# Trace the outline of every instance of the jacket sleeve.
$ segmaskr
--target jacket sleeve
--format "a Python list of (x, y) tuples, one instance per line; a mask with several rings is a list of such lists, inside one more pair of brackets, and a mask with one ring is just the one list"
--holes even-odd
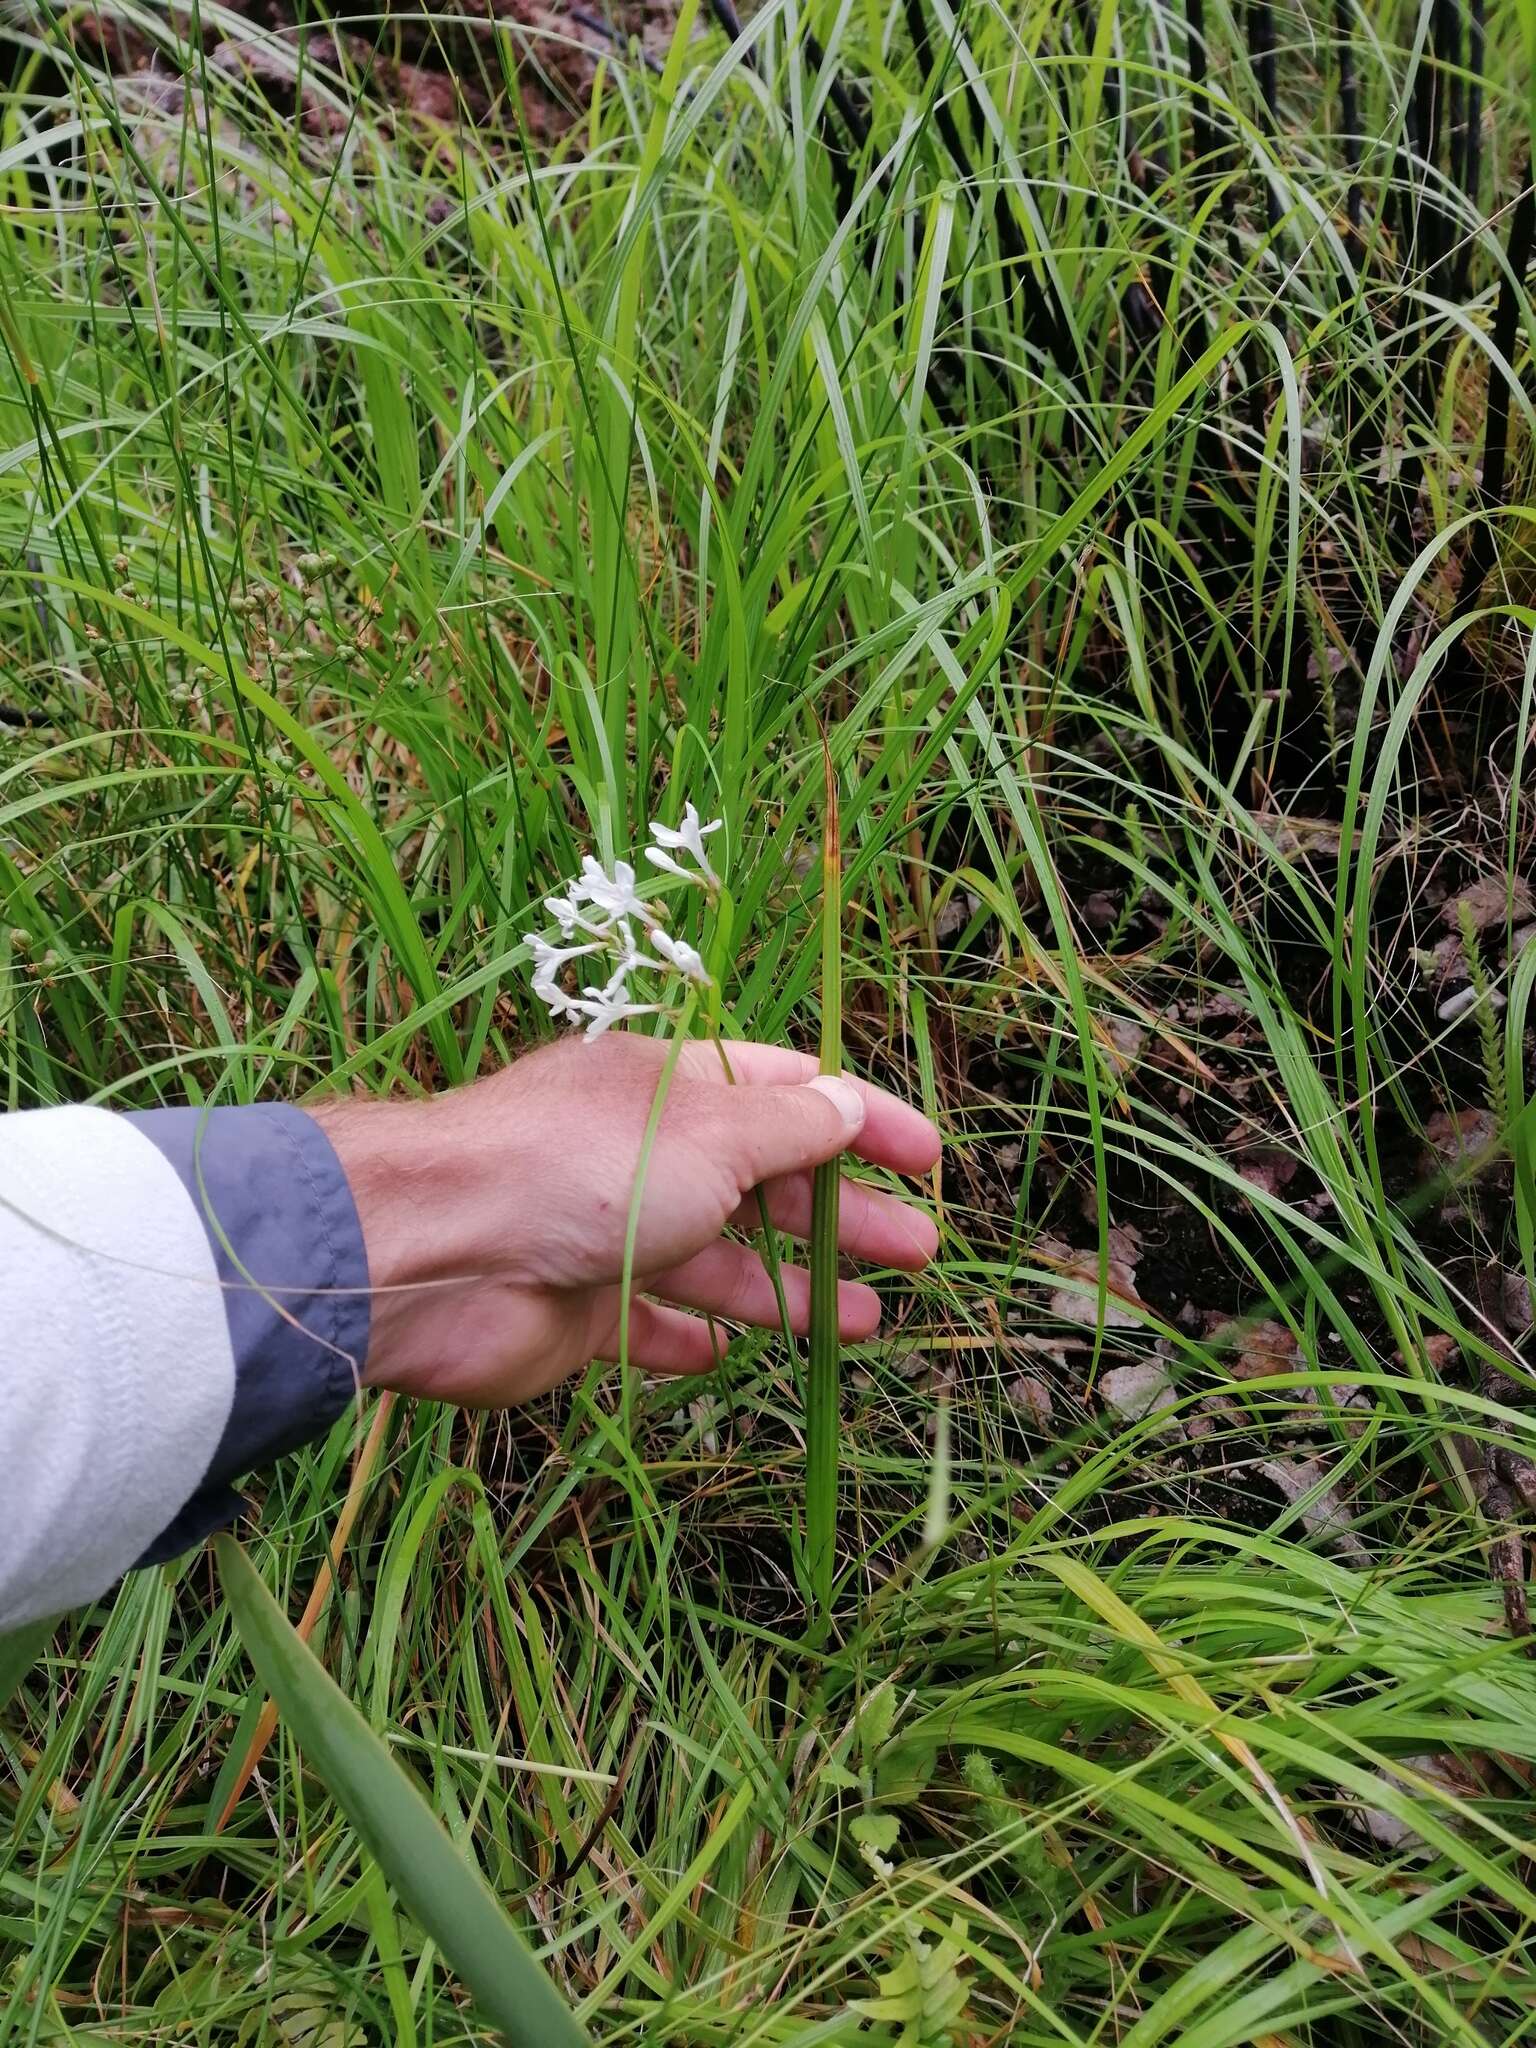
[(0, 1272), (6, 1303), (0, 1385), (0, 1631), (100, 1596), (128, 1567), (173, 1556), (240, 1511), (232, 1480), (326, 1429), (351, 1399), (365, 1359), (368, 1330), (366, 1254), (348, 1185), (327, 1139), (304, 1112), (278, 1105), (117, 1115), (97, 1108), (58, 1109), (0, 1116)]

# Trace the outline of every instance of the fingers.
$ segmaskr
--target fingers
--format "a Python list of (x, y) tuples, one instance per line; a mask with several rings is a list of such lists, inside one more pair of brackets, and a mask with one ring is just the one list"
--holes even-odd
[[(628, 1362), (644, 1371), (667, 1376), (701, 1375), (713, 1371), (723, 1356), (728, 1338), (724, 1331), (711, 1332), (710, 1323), (672, 1307), (637, 1297), (630, 1302)], [(595, 1354), (616, 1362), (619, 1349), (616, 1317), (610, 1337)]]
[[(839, 1251), (872, 1265), (913, 1272), (922, 1270), (938, 1252), (939, 1231), (931, 1218), (901, 1199), (845, 1179), (839, 1195)], [(811, 1230), (812, 1184), (808, 1174), (797, 1174), (770, 1184), (765, 1190), (769, 1219), (776, 1229), (805, 1240)], [(756, 1190), (745, 1199), (731, 1220), (734, 1226), (748, 1233), (758, 1230), (761, 1221)]]
[[(689, 1307), (739, 1323), (778, 1329), (780, 1317), (772, 1280), (760, 1256), (744, 1247), (720, 1240), (678, 1267), (646, 1281), (650, 1290)], [(878, 1332), (881, 1310), (879, 1298), (873, 1289), (859, 1282), (838, 1282), (839, 1333), (846, 1342), (867, 1341)], [(792, 1332), (804, 1335), (809, 1326), (810, 1275), (804, 1268), (783, 1264), (778, 1268)]]
[[(940, 1136), (931, 1122), (919, 1111), (887, 1091), (848, 1076), (864, 1103), (864, 1120), (851, 1141), (851, 1150), (868, 1162), (911, 1177), (930, 1172), (940, 1154)], [(742, 1041), (726, 1042), (724, 1049), (737, 1087), (777, 1092), (812, 1081), (819, 1073), (816, 1058), (787, 1048)], [(691, 1079), (728, 1084), (717, 1046), (698, 1040), (686, 1047), (680, 1061), (681, 1070)]]
[[(779, 1315), (771, 1281), (759, 1258), (742, 1247), (721, 1243), (649, 1284), (673, 1300), (705, 1314), (686, 1314), (682, 1308), (636, 1296), (630, 1304), (628, 1362), (643, 1370), (668, 1377), (709, 1374), (721, 1361), (729, 1338), (705, 1317), (715, 1314), (736, 1323), (778, 1328)], [(844, 1342), (866, 1342), (878, 1332), (881, 1305), (873, 1290), (859, 1283), (839, 1282), (839, 1330)], [(803, 1336), (809, 1320), (809, 1275), (804, 1269), (785, 1265), (779, 1268), (792, 1330)], [(612, 1319), (595, 1355), (616, 1361), (619, 1349), (616, 1303)]]
[(803, 1084), (756, 1087), (718, 1086), (707, 1091), (710, 1149), (735, 1175), (740, 1189), (830, 1160), (854, 1142), (865, 1120), (865, 1099), (850, 1080), (818, 1076)]

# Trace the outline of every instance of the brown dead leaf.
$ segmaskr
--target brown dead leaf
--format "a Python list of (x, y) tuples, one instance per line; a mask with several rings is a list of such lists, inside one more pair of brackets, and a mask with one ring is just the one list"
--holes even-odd
[(1114, 1048), (1112, 1063), (1118, 1076), (1123, 1076), (1131, 1071), (1139, 1060), (1145, 1047), (1147, 1034), (1144, 1028), (1129, 1018), (1116, 1017), (1109, 1020), (1108, 1031)]
[(1032, 1375), (1019, 1375), (1007, 1383), (1004, 1390), (1005, 1398), (1013, 1409), (1018, 1412), (1028, 1425), (1042, 1433), (1048, 1431), (1053, 1418), (1053, 1401), (1051, 1391), (1044, 1381)]
[[(1063, 1279), (1076, 1284), (1059, 1287), (1050, 1295), (1050, 1312), (1059, 1319), (1089, 1329), (1096, 1328), (1099, 1264), (1095, 1250), (1074, 1248), (1058, 1237), (1043, 1234), (1035, 1240), (1034, 1251), (1041, 1263), (1058, 1269)], [(1135, 1284), (1136, 1265), (1141, 1249), (1140, 1235), (1130, 1226), (1112, 1226), (1107, 1233), (1107, 1255), (1105, 1321), (1106, 1328), (1134, 1328), (1151, 1312), (1138, 1295)]]
[(1108, 891), (1094, 891), (1084, 900), (1081, 907), (1084, 920), (1093, 930), (1102, 931), (1112, 927), (1120, 913), (1121, 899)]
[(1149, 1414), (1171, 1406), (1178, 1398), (1166, 1369), (1161, 1364), (1143, 1363), (1116, 1368), (1103, 1374), (1098, 1383), (1098, 1392), (1106, 1408), (1124, 1421), (1137, 1421)]
[(1503, 1268), (1500, 1273), (1500, 1306), (1505, 1329), (1513, 1338), (1522, 1338), (1530, 1331), (1536, 1318), (1536, 1297), (1524, 1272), (1518, 1269)]
[(1402, 1958), (1424, 1974), (1447, 1975), (1466, 1981), (1483, 1982), (1487, 1970), (1482, 1961), (1474, 1962), (1459, 1961), (1449, 1950), (1409, 1932), (1399, 1936), (1396, 1945)]
[(1498, 1124), (1487, 1109), (1472, 1107), (1453, 1112), (1439, 1110), (1429, 1120), (1424, 1130), (1430, 1169), (1462, 1171), (1470, 1167), (1498, 1138)]
[(1213, 1437), (1219, 1432), (1230, 1438), (1236, 1438), (1245, 1428), (1247, 1420), (1242, 1410), (1225, 1395), (1215, 1395), (1203, 1401), (1194, 1415), (1187, 1419), (1185, 1426), (1186, 1434), (1192, 1441), (1197, 1442)]
[(1299, 1163), (1293, 1155), (1277, 1147), (1259, 1147), (1250, 1151), (1238, 1162), (1237, 1170), (1241, 1178), (1261, 1192), (1274, 1197), (1279, 1195), (1295, 1177)]
[[(1464, 1824), (1458, 1814), (1441, 1810), (1441, 1803), (1465, 1802), (1486, 1795), (1487, 1787), (1468, 1765), (1449, 1753), (1414, 1756), (1402, 1760), (1394, 1769), (1379, 1769), (1372, 1774), (1385, 1784), (1415, 1801), (1426, 1801), (1443, 1825), (1458, 1832)], [(1363, 1807), (1356, 1810), (1356, 1818), (1371, 1839), (1397, 1853), (1423, 1851), (1427, 1847), (1421, 1834), (1407, 1821), (1383, 1808)]]
[(1475, 1211), (1479, 1202), (1479, 1186), (1490, 1185), (1496, 1190), (1508, 1183), (1511, 1171), (1508, 1159), (1497, 1152), (1498, 1124), (1488, 1109), (1473, 1107), (1454, 1112), (1438, 1111), (1428, 1120), (1419, 1166), (1427, 1182), (1449, 1175), (1455, 1184), (1443, 1193), (1441, 1213), (1448, 1218)]
[(1480, 931), (1512, 920), (1521, 924), (1536, 915), (1536, 903), (1529, 885), (1520, 877), (1511, 878), (1503, 874), (1483, 876), (1441, 906), (1441, 918), (1454, 930), (1459, 929), (1463, 911), (1469, 914), (1475, 928)]
[(1287, 814), (1261, 812), (1254, 813), (1253, 821), (1256, 829), (1283, 858), (1312, 857), (1337, 858), (1341, 846), (1340, 827), (1330, 820), (1302, 818)]
[(1438, 941), (1427, 956), (1426, 965), (1436, 985), (1455, 979), (1465, 979), (1467, 971), (1466, 958), (1459, 933), (1454, 931)]
[(1319, 1536), (1355, 1566), (1369, 1568), (1371, 1557), (1355, 1531), (1350, 1511), (1337, 1489), (1327, 1483), (1327, 1469), (1319, 1458), (1272, 1458), (1260, 1461), (1257, 1469), (1292, 1503), (1305, 1501), (1299, 1517), (1306, 1532)]
[(1239, 1350), (1230, 1367), (1232, 1377), (1238, 1379), (1254, 1379), (1301, 1370), (1303, 1362), (1296, 1338), (1287, 1325), (1267, 1319), (1245, 1327), (1241, 1333)]

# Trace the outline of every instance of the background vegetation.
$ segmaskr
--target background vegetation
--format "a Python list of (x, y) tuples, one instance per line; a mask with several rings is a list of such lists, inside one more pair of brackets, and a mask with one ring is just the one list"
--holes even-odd
[[(1527, 747), (1532, 714), (1530, 57), (1516, 6), (1130, 0), (767, 6), (738, 33), (684, 6), (671, 41), (608, 44), (591, 104), (565, 138), (534, 148), (517, 119), (529, 38), (441, 13), (321, 23), (147, 5), (54, 15), (28, 3), (9, 23), (0, 148), (0, 548), (6, 747), (0, 782), (0, 1044), (9, 1106), (425, 1089), (507, 1059), (542, 1028), (521, 964), (543, 892), (689, 798), (729, 821), (736, 1028), (816, 1040), (822, 721), (838, 767), (845, 875), (844, 1031), (852, 1061), (925, 1102), (946, 1128), (940, 1265), (890, 1293), (888, 1336), (845, 1362), (837, 1631), (809, 1644), (794, 1562), (804, 1463), (795, 1362), (776, 1338), (742, 1341), (719, 1384), (645, 1389), (626, 1439), (611, 1383), (505, 1419), (379, 1405), (255, 1485), (258, 1570), (508, 1904), (600, 2043), (1513, 2044), (1536, 2026), (1529, 1787), (1536, 1733), (1519, 1514), (1536, 1499), (1529, 1346), (1536, 1259)], [(283, 1725), (248, 1776), (263, 1699), (207, 1558), (194, 1556), (64, 1623), (0, 1719), (0, 2043), (443, 2044), (489, 2038), (453, 1973), (385, 1885)]]

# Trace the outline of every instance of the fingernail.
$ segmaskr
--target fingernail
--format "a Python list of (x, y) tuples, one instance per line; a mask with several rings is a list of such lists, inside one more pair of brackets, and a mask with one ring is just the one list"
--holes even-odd
[(865, 1103), (861, 1093), (849, 1080), (836, 1076), (818, 1076), (809, 1083), (809, 1087), (822, 1093), (835, 1105), (842, 1119), (847, 1135), (852, 1136), (860, 1130), (865, 1120)]

